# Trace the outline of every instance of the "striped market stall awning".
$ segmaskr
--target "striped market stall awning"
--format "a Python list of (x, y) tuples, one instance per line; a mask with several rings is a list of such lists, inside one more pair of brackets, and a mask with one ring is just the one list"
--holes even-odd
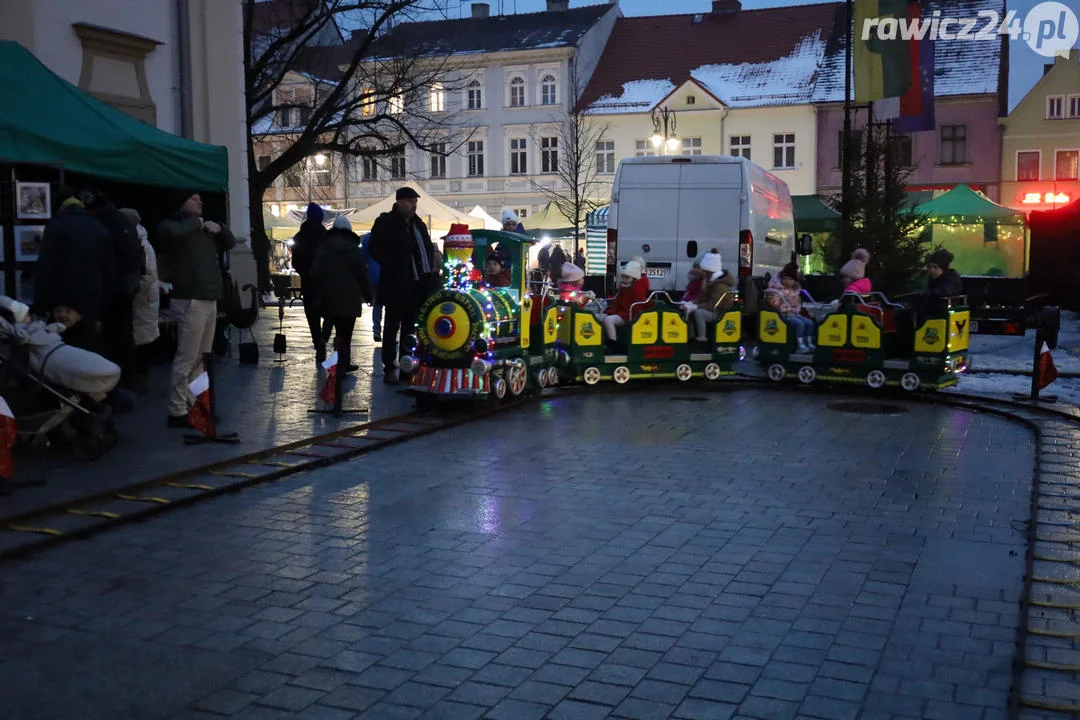
[(609, 206), (605, 206), (589, 213), (586, 219), (586, 249), (587, 259), (586, 274), (590, 276), (605, 276), (607, 269), (607, 223)]

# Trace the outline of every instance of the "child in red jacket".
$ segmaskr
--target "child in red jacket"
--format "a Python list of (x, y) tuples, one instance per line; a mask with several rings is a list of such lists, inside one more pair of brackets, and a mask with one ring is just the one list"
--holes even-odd
[[(615, 297), (607, 307), (603, 321), (607, 339), (612, 342), (617, 341), (617, 328), (626, 325), (639, 313), (647, 307), (643, 304), (635, 308), (631, 316), (631, 307), (638, 303), (645, 303), (649, 295), (647, 280), (643, 275), (641, 263), (632, 260), (626, 263), (620, 271), (619, 276), (619, 287)], [(644, 279), (645, 283), (639, 282)]]

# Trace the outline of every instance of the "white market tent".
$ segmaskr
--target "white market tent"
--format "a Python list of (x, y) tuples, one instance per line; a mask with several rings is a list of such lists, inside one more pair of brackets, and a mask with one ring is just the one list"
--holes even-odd
[(480, 205), (477, 205), (467, 214), (472, 217), (481, 220), (483, 229), (492, 230), (501, 230), (503, 226), (501, 222), (486, 212)]
[[(439, 201), (415, 184), (406, 183), (406, 185), (416, 191), (419, 196), (417, 208), (417, 214), (427, 226), (433, 240), (449, 231), (451, 225), (458, 223), (472, 226), (476, 224), (477, 218), (453, 208)], [(377, 203), (350, 216), (354, 231), (360, 234), (370, 231), (376, 219), (383, 213), (391, 210), (396, 200), (392, 194)]]

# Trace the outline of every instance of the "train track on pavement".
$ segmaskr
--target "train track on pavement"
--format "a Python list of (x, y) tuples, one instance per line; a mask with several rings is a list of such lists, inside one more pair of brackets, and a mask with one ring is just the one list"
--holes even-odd
[[(1050, 688), (1073, 686), (1080, 669), (1080, 413), (1025, 402), (955, 392), (921, 393), (818, 385), (794, 386), (751, 376), (738, 376), (717, 382), (669, 384), (665, 387), (710, 393), (766, 390), (940, 405), (1007, 418), (1029, 428), (1036, 437), (1023, 599), (1020, 606), (1010, 716), (1023, 719), (1036, 712), (1061, 717), (1080, 717), (1080, 703), (1065, 691), (1059, 698)], [(577, 394), (656, 390), (658, 384), (642, 383), (623, 386), (565, 387), (491, 407), (447, 413), (408, 413), (349, 427), (239, 457), (178, 472), (6, 518), (0, 518), (0, 561), (21, 557), (44, 548), (227, 493), (356, 458), (379, 449), (497, 414), (536, 400)]]

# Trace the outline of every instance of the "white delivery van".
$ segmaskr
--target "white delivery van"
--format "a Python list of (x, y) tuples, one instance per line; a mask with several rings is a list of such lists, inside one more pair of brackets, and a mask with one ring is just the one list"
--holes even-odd
[[(747, 315), (756, 312), (766, 275), (773, 276), (795, 258), (796, 242), (791, 195), (785, 182), (744, 158), (728, 156), (654, 156), (623, 159), (615, 175), (608, 217), (608, 245), (615, 251), (619, 267), (634, 256), (644, 257), (651, 290), (664, 290), (682, 293), (691, 264), (715, 247), (720, 252), (725, 268), (739, 275), (739, 289)], [(800, 254), (810, 252), (808, 237), (798, 242)]]

